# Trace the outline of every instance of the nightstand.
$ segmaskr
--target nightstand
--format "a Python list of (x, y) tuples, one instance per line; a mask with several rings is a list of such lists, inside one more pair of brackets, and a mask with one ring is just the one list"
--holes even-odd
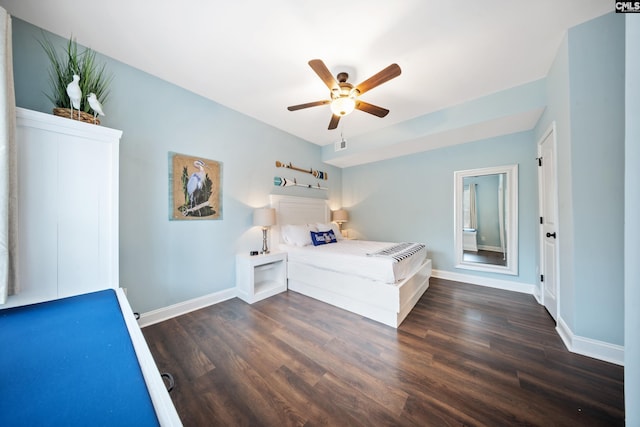
[(236, 254), (236, 284), (238, 297), (250, 304), (261, 300), (287, 290), (286, 265), (287, 256), (286, 252), (270, 252), (272, 253), (252, 256), (245, 254)]

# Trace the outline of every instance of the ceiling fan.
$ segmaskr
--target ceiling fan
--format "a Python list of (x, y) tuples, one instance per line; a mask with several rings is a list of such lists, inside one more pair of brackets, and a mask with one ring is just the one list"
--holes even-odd
[(337, 128), (340, 118), (350, 113), (355, 109), (363, 111), (381, 118), (386, 116), (390, 110), (359, 100), (359, 96), (372, 89), (400, 75), (401, 71), (400, 67), (394, 63), (369, 78), (356, 86), (347, 82), (348, 77), (348, 73), (344, 72), (338, 73), (335, 79), (322, 60), (315, 59), (308, 62), (310, 66), (330, 90), (330, 99), (301, 104), (287, 107), (288, 111), (294, 111), (306, 108), (330, 104), (332, 115), (328, 128), (330, 130)]

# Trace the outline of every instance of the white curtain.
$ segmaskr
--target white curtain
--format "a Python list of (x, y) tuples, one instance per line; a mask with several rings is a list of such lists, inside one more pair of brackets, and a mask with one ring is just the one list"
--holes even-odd
[(469, 185), (469, 228), (477, 229), (477, 218), (476, 195), (476, 185), (477, 184), (473, 183)]
[(0, 304), (4, 304), (8, 296), (14, 294), (17, 290), (17, 150), (15, 138), (15, 98), (13, 82), (12, 43), (12, 34), (11, 18), (4, 8), (0, 8)]
[(505, 203), (504, 184), (504, 180), (505, 174), (499, 174), (498, 195), (498, 205), (499, 227), (499, 236), (501, 248), (503, 255), (503, 260), (506, 259), (505, 219)]

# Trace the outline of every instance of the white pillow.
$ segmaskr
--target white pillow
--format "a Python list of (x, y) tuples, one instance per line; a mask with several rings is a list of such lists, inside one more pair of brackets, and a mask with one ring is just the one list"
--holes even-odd
[(343, 237), (341, 233), (337, 224), (332, 222), (331, 223), (323, 224), (325, 223), (320, 223), (316, 224), (317, 230), (317, 231), (322, 232), (333, 231), (335, 235), (337, 240), (339, 240), (343, 239)]
[(283, 225), (281, 232), (283, 240), (286, 244), (303, 247), (302, 246), (312, 245), (310, 231), (318, 231), (313, 227), (309, 225)]

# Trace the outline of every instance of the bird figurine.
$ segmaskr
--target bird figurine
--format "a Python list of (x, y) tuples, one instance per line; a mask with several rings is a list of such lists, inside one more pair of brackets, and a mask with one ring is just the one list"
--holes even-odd
[(73, 77), (73, 81), (68, 84), (66, 90), (68, 95), (70, 99), (70, 110), (71, 118), (73, 118), (73, 109), (78, 110), (78, 119), (80, 119), (80, 105), (82, 97), (82, 93), (81, 89), (79, 85), (80, 76), (74, 73)]
[(102, 106), (100, 102), (94, 93), (90, 93), (87, 97), (87, 99), (91, 108), (94, 112), (94, 125), (96, 122), (96, 117), (98, 114), (105, 117), (105, 113), (103, 111)]

